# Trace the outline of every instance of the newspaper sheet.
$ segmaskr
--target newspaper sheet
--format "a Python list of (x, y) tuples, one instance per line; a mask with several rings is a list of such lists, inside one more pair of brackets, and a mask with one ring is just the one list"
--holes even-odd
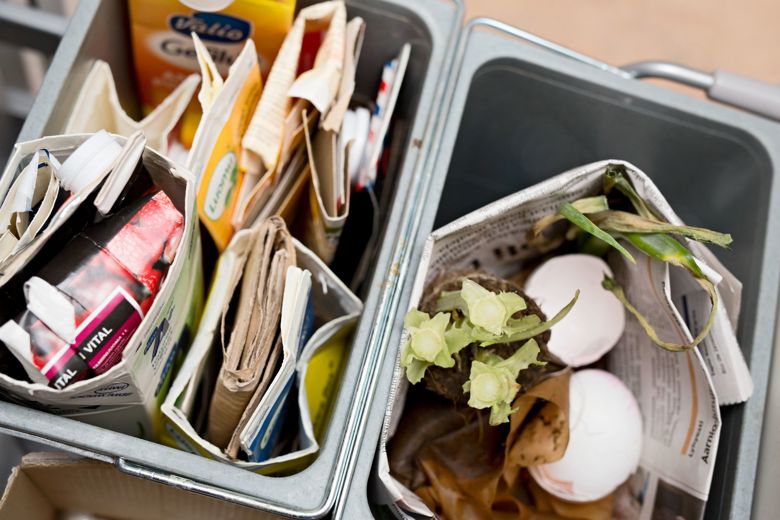
[[(346, 7), (340, 0), (315, 4), (301, 10), (283, 43), (271, 69), (265, 88), (243, 137), (240, 164), (247, 176), (245, 189), (239, 191), (236, 223), (251, 224), (249, 216), (257, 214), (260, 205), (268, 200), (268, 190), (276, 185), (280, 171), (285, 166), (278, 161), (285, 157), (292, 143), (290, 139), (285, 139), (285, 134), (296, 133), (301, 124), (297, 117), (307, 105), (314, 108), (322, 117), (326, 117), (339, 93), (344, 58), (346, 29)], [(298, 76), (299, 63), (304, 46), (304, 35), (311, 31), (321, 32), (322, 39), (311, 68)]]
[[(734, 399), (733, 387), (744, 389), (739, 399), (746, 399), (753, 384), (735, 339), (731, 341), (739, 307), (739, 282), (703, 247), (695, 245), (697, 260), (712, 281), (729, 293), (718, 310), (715, 328), (721, 333), (712, 334), (708, 342), (686, 353), (671, 353), (653, 344), (633, 316), (628, 316), (623, 337), (608, 357), (608, 368), (625, 382), (639, 402), (644, 424), (643, 451), (639, 469), (629, 482), (633, 510), (643, 519), (670, 513), (688, 518), (700, 518), (703, 514), (713, 472), (721, 425), (719, 404)], [(427, 240), (413, 288), (409, 307), (417, 306), (426, 284), (445, 270), (483, 269), (500, 276), (510, 276), (518, 272), (524, 262), (537, 254), (525, 244), (525, 233), (538, 218), (557, 210), (560, 203), (599, 193), (605, 166), (618, 163), (625, 166), (636, 189), (662, 217), (672, 223), (681, 224), (680, 220), (648, 177), (632, 165), (619, 161), (603, 161), (569, 171), (475, 211), (434, 232)], [(670, 275), (668, 266), (636, 252), (637, 265), (630, 265), (617, 256), (610, 257), (610, 263), (629, 300), (647, 317), (664, 339), (689, 342), (691, 335), (687, 322), (695, 329), (709, 311), (709, 299), (688, 296), (686, 313), (679, 311), (680, 296), (693, 294), (691, 287), (680, 282), (685, 276)], [(434, 516), (416, 495), (404, 487), (390, 475), (386, 447), (400, 420), (408, 386), (403, 370), (397, 366), (380, 442), (374, 488), (377, 498), (397, 513), (404, 511), (429, 517)], [(719, 374), (715, 377), (710, 357), (717, 357)], [(728, 399), (721, 398), (721, 392), (728, 394)]]

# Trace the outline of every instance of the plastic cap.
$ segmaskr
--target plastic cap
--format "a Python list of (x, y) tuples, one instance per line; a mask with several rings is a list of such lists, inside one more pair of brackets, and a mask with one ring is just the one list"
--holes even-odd
[(78, 147), (62, 165), (59, 171), (59, 177), (63, 188), (73, 193), (78, 193), (108, 171), (111, 166), (122, 151), (122, 147), (104, 129), (93, 135)]

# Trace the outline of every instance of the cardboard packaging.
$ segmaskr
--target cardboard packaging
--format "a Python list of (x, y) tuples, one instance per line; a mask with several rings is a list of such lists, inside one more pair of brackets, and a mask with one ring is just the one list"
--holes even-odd
[(124, 474), (111, 464), (87, 459), (78, 459), (62, 453), (29, 453), (12, 472), (0, 504), (0, 520), (17, 520), (21, 519), (52, 520), (62, 519), (83, 520), (167, 520), (182, 518), (191, 520), (266, 520), (279, 517), (177, 488)]
[[(177, 352), (188, 346), (202, 308), (203, 290), (199, 229), (195, 207), (195, 184), (190, 174), (147, 147), (143, 153), (144, 164), (155, 185), (165, 193), (185, 220), (174, 262), (170, 266), (154, 301), (141, 322), (123, 349), (121, 361), (102, 374), (72, 384), (61, 391), (41, 383), (32, 383), (15, 379), (4, 373), (0, 373), (0, 391), (5, 399), (120, 432), (152, 439), (159, 424), (159, 407), (166, 393)], [(0, 181), (0, 193), (5, 193), (11, 180), (34, 152), (45, 148), (54, 156), (65, 160), (89, 135), (70, 135), (49, 137), (18, 144)], [(13, 267), (31, 261), (38, 254), (47, 252), (43, 245), (57, 230), (46, 230), (40, 240), (31, 244), (20, 258), (0, 275), (0, 289), (15, 281)], [(83, 192), (74, 196), (82, 198), (81, 206), (94, 203), (89, 193)], [(65, 218), (54, 218), (58, 225), (68, 224)], [(113, 136), (118, 142), (124, 143), (124, 138)]]
[[(74, 237), (25, 284), (27, 307), (17, 319), (19, 330), (29, 333), (31, 361), (26, 356), (21, 344), (21, 358), (34, 363), (36, 369), (30, 369), (32, 380), (60, 389), (76, 382), (106, 372), (121, 359), (124, 348), (154, 301), (172, 258), (178, 247), (183, 225), (183, 217), (162, 190), (146, 195), (130, 203), (107, 220), (89, 227)], [(72, 314), (76, 318), (68, 324), (62, 317)], [(13, 340), (5, 346), (15, 348)]]
[(248, 41), (230, 69), (230, 73), (224, 81), (215, 69), (215, 65), (198, 36), (194, 37), (198, 57), (203, 67), (202, 74), (204, 79), (198, 96), (203, 110), (203, 116), (195, 134), (194, 141), (186, 162), (187, 169), (194, 174), (198, 187), (198, 211), (202, 222), (220, 251), (225, 248), (234, 231), (232, 220), (238, 200), (237, 193), (241, 190), (245, 175), (244, 169), (239, 166), (238, 159), (240, 155), (242, 137), (249, 123), (249, 119), (263, 88), (253, 41)]

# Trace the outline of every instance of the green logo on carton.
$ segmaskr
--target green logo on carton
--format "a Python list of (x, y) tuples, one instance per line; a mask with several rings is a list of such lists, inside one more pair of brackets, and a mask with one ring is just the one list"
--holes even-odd
[(224, 212), (231, 198), (237, 179), (238, 169), (237, 156), (233, 151), (229, 151), (220, 160), (212, 173), (205, 199), (204, 208), (207, 217), (212, 220), (218, 220)]

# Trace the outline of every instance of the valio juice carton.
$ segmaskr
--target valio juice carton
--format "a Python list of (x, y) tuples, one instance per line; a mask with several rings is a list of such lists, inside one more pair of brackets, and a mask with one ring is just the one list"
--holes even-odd
[[(265, 77), (292, 23), (296, 0), (128, 0), (134, 60), (139, 99), (146, 115), (189, 75), (200, 70), (191, 34), (196, 33), (204, 43), (221, 75), (225, 78), (229, 68), (244, 47), (244, 42), (250, 38), (254, 41), (261, 73)], [(200, 116), (200, 108), (195, 100), (184, 115), (180, 139), (185, 146), (189, 147)]]

